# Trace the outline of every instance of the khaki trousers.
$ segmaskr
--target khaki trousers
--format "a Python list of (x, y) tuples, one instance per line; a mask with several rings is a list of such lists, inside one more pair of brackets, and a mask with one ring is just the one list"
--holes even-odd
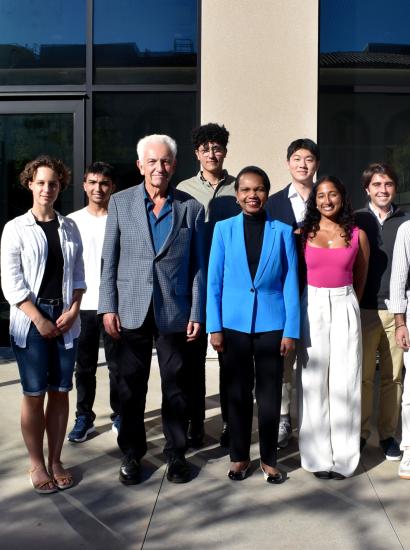
[(394, 436), (397, 428), (402, 391), (402, 381), (403, 351), (395, 344), (395, 330), (394, 315), (387, 310), (379, 310), (361, 309), (361, 316), (363, 351), (362, 378), (362, 411), (361, 436), (367, 440), (371, 432), (371, 427), (370, 423), (373, 410), (374, 382), (376, 366), (376, 353), (379, 352), (380, 385), (380, 394), (377, 424), (380, 441)]

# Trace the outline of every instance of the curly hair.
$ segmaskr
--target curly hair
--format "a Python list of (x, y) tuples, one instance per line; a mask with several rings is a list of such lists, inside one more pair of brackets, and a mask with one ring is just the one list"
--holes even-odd
[(71, 172), (61, 160), (46, 155), (42, 155), (27, 163), (24, 168), (19, 177), (20, 183), (24, 188), (29, 189), (29, 183), (34, 181), (38, 168), (43, 167), (47, 167), (54, 171), (60, 184), (60, 190), (63, 191), (69, 184), (71, 176)]
[(221, 126), (215, 123), (209, 123), (198, 127), (193, 130), (191, 134), (192, 143), (194, 147), (194, 150), (196, 150), (202, 145), (212, 142), (218, 143), (226, 149), (228, 143), (229, 137), (229, 132), (224, 125)]
[(337, 215), (337, 223), (343, 228), (343, 235), (346, 245), (349, 246), (352, 238), (354, 223), (354, 217), (352, 207), (344, 185), (336, 176), (328, 175), (324, 175), (315, 183), (307, 201), (304, 221), (301, 230), (302, 243), (305, 246), (309, 237), (314, 238), (319, 230), (321, 215), (316, 205), (316, 199), (318, 187), (324, 182), (328, 182), (332, 183), (340, 194), (342, 199), (342, 207)]

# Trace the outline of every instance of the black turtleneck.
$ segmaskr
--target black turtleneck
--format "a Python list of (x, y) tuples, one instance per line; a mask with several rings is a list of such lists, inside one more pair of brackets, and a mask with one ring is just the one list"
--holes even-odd
[(243, 215), (244, 223), (244, 231), (246, 251), (249, 268), (252, 280), (254, 280), (258, 267), (263, 244), (264, 230), (266, 218), (266, 212), (263, 211), (256, 215), (249, 215), (245, 214)]

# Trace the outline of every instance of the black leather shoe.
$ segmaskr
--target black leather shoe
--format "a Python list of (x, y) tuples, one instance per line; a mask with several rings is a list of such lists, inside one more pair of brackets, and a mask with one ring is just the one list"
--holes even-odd
[(187, 443), (188, 447), (199, 449), (203, 446), (204, 432), (203, 422), (197, 423), (190, 422), (189, 425), (187, 435)]
[(129, 457), (125, 456), (120, 468), (119, 475), (119, 479), (123, 484), (128, 485), (138, 484), (140, 481), (140, 464), (138, 460), (133, 457)]
[(366, 439), (361, 437), (360, 440), (360, 452), (361, 454), (363, 450), (366, 445), (367, 442)]
[(228, 471), (228, 477), (233, 481), (241, 481), (245, 479), (248, 475), (250, 470), (251, 464), (249, 461), (245, 469), (237, 471), (231, 470)]
[(186, 457), (176, 457), (169, 460), (168, 464), (167, 477), (168, 481), (175, 483), (188, 483), (191, 479), (191, 470), (189, 465), (185, 458)]
[(223, 427), (220, 434), (220, 446), (225, 447), (229, 447), (230, 438), (229, 437), (229, 428), (228, 423), (224, 422)]
[(284, 478), (281, 472), (279, 472), (276, 474), (270, 474), (265, 471), (261, 465), (261, 468), (264, 478), (267, 483), (274, 484), (279, 484), (283, 483), (284, 479)]
[(318, 472), (313, 472), (313, 475), (318, 478), (321, 479), (330, 479), (331, 477), (331, 476), (330, 472), (326, 471), (316, 471)]
[(346, 475), (345, 477), (344, 475), (334, 471), (330, 472), (330, 478), (336, 480), (342, 480), (346, 479)]

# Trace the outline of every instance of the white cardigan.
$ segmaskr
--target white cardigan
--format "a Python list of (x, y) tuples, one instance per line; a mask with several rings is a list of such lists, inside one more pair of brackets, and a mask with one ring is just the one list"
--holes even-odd
[[(30, 209), (26, 214), (17, 217), (7, 223), (4, 228), (1, 240), (1, 283), (4, 296), (11, 306), (10, 313), (10, 332), (17, 346), (26, 348), (26, 340), (31, 321), (29, 317), (15, 305), (27, 299), (31, 299), (35, 304), (43, 277), (48, 251), (47, 239), (41, 227), (37, 223)], [(82, 251), (82, 244), (80, 235), (76, 225), (73, 221), (56, 213), (59, 224), (58, 230), (64, 263), (62, 288), (63, 306), (65, 311), (71, 306), (74, 289), (86, 289)], [(79, 336), (81, 326), (79, 316), (69, 331), (63, 335), (66, 349), (73, 348), (73, 340)]]

